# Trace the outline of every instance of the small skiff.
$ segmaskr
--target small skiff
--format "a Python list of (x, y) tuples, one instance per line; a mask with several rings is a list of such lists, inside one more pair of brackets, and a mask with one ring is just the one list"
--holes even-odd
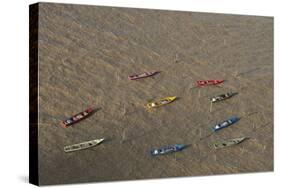
[(148, 77), (155, 75), (158, 73), (161, 73), (158, 71), (155, 71), (151, 72), (145, 72), (140, 74), (128, 76), (128, 79), (131, 80), (135, 80)]
[(62, 126), (64, 127), (68, 127), (73, 124), (76, 123), (90, 115), (93, 111), (93, 108), (89, 108), (85, 110), (84, 111), (72, 116), (73, 117), (68, 118), (61, 123)]
[(97, 145), (104, 141), (104, 138), (100, 139), (97, 139), (93, 140), (80, 143), (67, 146), (64, 147), (64, 151), (67, 152), (71, 152), (85, 149), (96, 146)]
[(231, 117), (228, 119), (222, 122), (217, 124), (213, 127), (212, 126), (212, 131), (215, 132), (219, 130), (229, 126), (235, 123), (239, 120), (239, 118), (235, 116), (234, 116), (232, 117)]
[(187, 146), (183, 144), (176, 144), (174, 145), (173, 145), (157, 149), (152, 149), (150, 152), (152, 156), (162, 155), (174, 152), (177, 152), (182, 150)]
[(223, 148), (225, 147), (232, 146), (238, 144), (242, 142), (247, 138), (245, 137), (240, 137), (242, 138), (237, 138), (225, 140), (217, 142), (214, 144), (214, 148), (217, 149)]
[(160, 101), (152, 102), (148, 103), (147, 106), (149, 108), (154, 108), (159, 107), (163, 105), (168, 104), (172, 102), (176, 99), (176, 96), (172, 96), (174, 97), (168, 97), (158, 100)]
[(237, 93), (228, 92), (230, 93), (223, 94), (213, 97), (210, 99), (212, 103), (213, 103), (224, 100), (230, 98), (236, 94)]
[(198, 88), (199, 87), (211, 85), (216, 85), (224, 82), (224, 80), (198, 80), (197, 83)]

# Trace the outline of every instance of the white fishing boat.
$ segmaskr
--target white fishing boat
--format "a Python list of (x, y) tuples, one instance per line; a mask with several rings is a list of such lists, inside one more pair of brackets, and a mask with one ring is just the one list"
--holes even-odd
[(80, 143), (67, 146), (64, 147), (64, 151), (67, 152), (71, 152), (85, 149), (96, 146), (97, 145), (104, 141), (104, 138), (100, 139), (98, 139), (87, 141)]

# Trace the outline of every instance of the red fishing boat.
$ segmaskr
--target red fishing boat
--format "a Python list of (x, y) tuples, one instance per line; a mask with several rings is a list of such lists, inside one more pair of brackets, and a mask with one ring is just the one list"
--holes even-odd
[(93, 112), (93, 108), (89, 107), (91, 108), (89, 108), (85, 110), (84, 111), (72, 116), (73, 117), (68, 118), (62, 122), (61, 121), (61, 125), (64, 127), (67, 127), (73, 124), (78, 122), (83, 119), (84, 119), (88, 116)]
[(141, 74), (128, 76), (128, 79), (131, 80), (136, 80), (137, 79), (149, 77), (161, 72), (157, 71), (154, 71), (152, 72), (145, 72)]
[(224, 82), (224, 80), (199, 80), (198, 79), (197, 84), (198, 87), (212, 85), (216, 85)]

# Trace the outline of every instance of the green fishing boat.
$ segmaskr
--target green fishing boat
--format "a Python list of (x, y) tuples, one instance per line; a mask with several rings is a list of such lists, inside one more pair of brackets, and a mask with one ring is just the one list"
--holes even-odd
[(242, 138), (237, 138), (225, 140), (217, 142), (214, 144), (214, 148), (217, 149), (223, 148), (225, 147), (232, 146), (238, 144), (242, 142), (247, 138), (245, 137), (240, 137)]

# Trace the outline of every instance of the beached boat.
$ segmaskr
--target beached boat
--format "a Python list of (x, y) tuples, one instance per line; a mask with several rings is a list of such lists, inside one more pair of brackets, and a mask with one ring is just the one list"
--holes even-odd
[(146, 72), (139, 74), (128, 76), (128, 79), (131, 80), (136, 80), (137, 79), (149, 77), (157, 74), (161, 72), (158, 71), (155, 71), (151, 72)]
[(231, 117), (228, 119), (222, 122), (217, 124), (213, 127), (212, 126), (212, 131), (215, 132), (219, 130), (229, 126), (235, 123), (239, 120), (239, 118), (235, 116), (234, 116), (232, 117)]
[(172, 96), (174, 97), (168, 97), (158, 100), (160, 101), (152, 102), (148, 103), (147, 106), (149, 108), (153, 108), (158, 107), (163, 105), (168, 104), (172, 102), (176, 99), (176, 96)]
[(217, 149), (223, 148), (225, 147), (232, 146), (238, 144), (242, 142), (247, 138), (245, 137), (240, 137), (242, 138), (237, 138), (225, 140), (217, 142), (214, 144), (214, 148)]
[(224, 100), (230, 98), (236, 94), (238, 93), (234, 93), (230, 92), (229, 93), (223, 94), (213, 97), (210, 99), (212, 103)]
[(173, 145), (157, 149), (152, 149), (150, 152), (152, 156), (154, 156), (166, 154), (174, 152), (177, 152), (182, 150), (187, 146), (183, 144), (176, 144), (174, 145)]
[(80, 143), (67, 146), (64, 147), (64, 151), (67, 152), (71, 152), (85, 149), (96, 146), (97, 145), (104, 141), (104, 138), (100, 139), (98, 139), (87, 141)]
[(93, 108), (89, 108), (85, 110), (84, 111), (72, 116), (73, 117), (68, 118), (61, 123), (61, 124), (63, 127), (67, 127), (75, 123), (76, 123), (90, 115), (93, 111)]
[(224, 82), (224, 80), (199, 80), (198, 79), (197, 84), (198, 87), (212, 85), (216, 85)]

